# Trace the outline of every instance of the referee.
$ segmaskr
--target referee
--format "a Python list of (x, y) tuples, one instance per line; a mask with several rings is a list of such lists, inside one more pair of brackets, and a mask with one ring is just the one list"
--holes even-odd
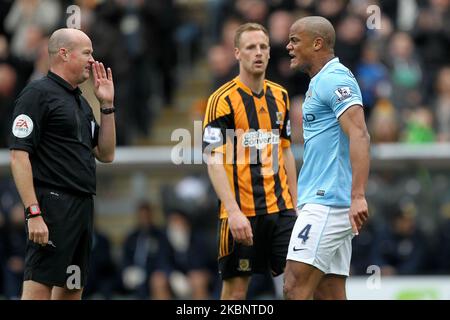
[[(95, 172), (96, 168), (95, 158), (102, 162), (113, 162), (116, 141), (113, 99), (115, 95), (111, 69), (105, 70), (103, 64), (94, 60), (92, 44), (88, 36), (81, 31), (74, 29), (59, 29), (51, 35), (48, 46), (50, 70), (46, 76), (39, 80), (29, 83), (20, 94), (15, 103), (10, 147), (11, 151), (11, 167), (15, 183), (25, 207), (27, 236), (23, 290), (21, 299), (81, 299), (82, 289), (86, 284), (93, 230), (93, 198), (96, 188)], [(89, 78), (91, 69), (94, 77), (94, 92), (100, 103), (101, 113), (101, 126), (97, 124), (88, 102), (84, 99), (78, 86)]]

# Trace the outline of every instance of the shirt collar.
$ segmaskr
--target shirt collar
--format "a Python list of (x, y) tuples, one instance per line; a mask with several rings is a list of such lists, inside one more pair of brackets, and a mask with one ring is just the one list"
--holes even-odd
[(265, 95), (267, 87), (267, 84), (265, 80), (264, 81), (263, 90), (258, 94), (254, 92), (247, 86), (241, 81), (239, 76), (238, 76), (234, 79), (238, 86), (240, 87), (248, 94), (257, 98), (260, 99)]
[(58, 84), (63, 87), (67, 90), (73, 94), (80, 94), (82, 93), (79, 87), (73, 88), (71, 84), (70, 84), (65, 80), (61, 77), (49, 70), (47, 76)]
[(331, 64), (335, 62), (339, 62), (339, 58), (337, 57), (335, 57), (333, 58), (326, 63), (319, 71), (316, 75), (315, 75), (310, 79), (313, 80), (315, 78), (324, 70)]

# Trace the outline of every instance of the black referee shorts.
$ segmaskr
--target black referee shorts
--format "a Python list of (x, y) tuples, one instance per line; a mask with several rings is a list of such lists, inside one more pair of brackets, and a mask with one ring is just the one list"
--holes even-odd
[[(49, 231), (49, 242), (45, 247), (35, 243), (28, 239), (28, 227), (26, 227), (27, 237), (25, 260), (24, 280), (32, 280), (50, 286), (65, 287), (69, 276), (72, 284), (80, 283), (81, 288), (85, 286), (88, 274), (88, 268), (92, 244), (93, 228), (93, 195), (79, 195), (70, 193), (50, 187), (36, 187), (36, 188), (36, 193), (43, 217)], [(73, 280), (78, 274), (80, 277), (79, 281)]]
[(283, 273), (286, 263), (286, 259), (291, 233), (296, 220), (296, 212), (292, 209), (273, 214), (260, 215), (249, 218), (252, 227), (253, 237), (253, 246), (245, 246), (234, 241), (226, 218), (219, 220), (218, 234), (219, 238), (219, 272), (223, 280), (235, 277), (249, 276), (254, 273), (267, 273), (269, 270), (274, 277)]

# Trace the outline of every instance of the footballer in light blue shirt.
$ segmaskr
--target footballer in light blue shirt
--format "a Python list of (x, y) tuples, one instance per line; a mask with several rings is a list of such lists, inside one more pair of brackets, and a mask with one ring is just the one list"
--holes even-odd
[(361, 91), (351, 71), (339, 62), (338, 58), (334, 57), (322, 67), (320, 71), (312, 77), (303, 105), (304, 155), (304, 161), (298, 181), (298, 207), (308, 203), (313, 203), (334, 206), (350, 207), (351, 201), (351, 191), (352, 173), (349, 150), (349, 139), (340, 126), (339, 117), (350, 107), (354, 105), (362, 105)]
[(368, 218), (368, 209), (365, 193), (370, 163), (369, 150), (370, 140), (365, 122), (360, 89), (353, 75), (334, 55), (335, 35), (334, 27), (327, 19), (317, 16), (308, 16), (298, 20), (290, 27), (289, 42), (286, 47), (291, 57), (290, 67), (306, 73), (311, 77), (309, 88), (306, 94), (302, 108), (304, 139), (304, 160), (298, 180), (298, 216), (291, 235), (286, 262), (284, 287), (283, 291), (286, 299), (346, 299), (345, 283), (350, 271), (352, 239), (359, 231)]

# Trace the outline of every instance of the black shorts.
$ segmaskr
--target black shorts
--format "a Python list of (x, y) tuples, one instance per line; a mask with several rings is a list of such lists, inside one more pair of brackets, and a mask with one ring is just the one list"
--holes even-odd
[(235, 277), (248, 276), (254, 273), (266, 273), (270, 271), (274, 277), (283, 273), (286, 263), (286, 259), (291, 233), (296, 220), (296, 213), (293, 209), (274, 214), (261, 215), (248, 218), (251, 223), (253, 235), (253, 246), (246, 246), (235, 242), (230, 232), (227, 218), (219, 219), (218, 235), (219, 233), (219, 272), (223, 280)]
[(90, 254), (92, 245), (93, 227), (93, 196), (73, 194), (50, 187), (36, 187), (36, 194), (44, 219), (49, 231), (49, 244), (42, 246), (28, 239), (28, 227), (26, 228), (27, 238), (25, 261), (24, 280), (32, 280), (50, 286), (65, 287), (68, 279), (72, 285), (68, 288), (75, 288), (79, 284), (84, 287), (87, 279)]

